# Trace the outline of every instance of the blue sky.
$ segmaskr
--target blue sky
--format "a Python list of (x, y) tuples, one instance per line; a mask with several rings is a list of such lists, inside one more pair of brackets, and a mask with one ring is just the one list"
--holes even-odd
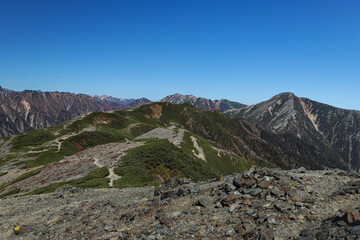
[(16, 90), (32, 89), (47, 91), (64, 91), (91, 94), (104, 94), (120, 97), (145, 97), (156, 100), (173, 93), (191, 94), (214, 99), (225, 98), (247, 104), (257, 103), (281, 92), (289, 91), (301, 96), (340, 107), (360, 110), (360, 0), (350, 1), (326, 0), (322, 1), (278, 0), (237, 1), (185, 0), (172, 1), (148, 0), (107, 1), (53, 0), (35, 1), (0, 0), (0, 86)]

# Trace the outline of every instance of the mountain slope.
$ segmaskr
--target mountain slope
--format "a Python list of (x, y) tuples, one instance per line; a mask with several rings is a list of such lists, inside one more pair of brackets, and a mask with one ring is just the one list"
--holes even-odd
[(21, 92), (16, 92), (0, 89), (1, 94), (0, 95), (0, 136), (7, 136), (21, 132), (27, 131), (33, 129), (38, 129), (54, 125), (68, 120), (85, 113), (93, 111), (102, 111), (123, 109), (126, 108), (122, 105), (111, 103), (97, 101), (88, 95), (59, 92), (50, 92), (32, 91), (28, 90)]
[[(165, 119), (161, 119), (162, 109), (159, 113), (159, 104), (146, 104), (131, 110), (106, 112), (95, 112), (84, 115), (62, 124), (43, 129), (30, 131), (10, 138), (0, 139), (0, 196), (15, 194), (51, 192), (56, 188), (65, 184), (81, 187), (101, 188), (106, 187), (121, 187), (155, 185), (162, 182), (171, 177), (187, 177), (195, 181), (204, 180), (221, 175), (242, 171), (252, 166), (250, 162), (228, 150), (220, 148), (210, 141), (188, 130), (175, 122), (169, 122)], [(165, 113), (167, 108), (172, 107), (167, 103), (163, 103)], [(194, 111), (199, 111), (191, 106)]]
[(155, 185), (173, 177), (185, 177), (197, 181), (241, 171), (255, 164), (274, 167), (289, 168), (305, 167), (315, 169), (330, 167), (346, 168), (340, 160), (318, 150), (313, 146), (290, 134), (275, 134), (264, 129), (247, 120), (233, 119), (218, 111), (196, 108), (189, 103), (177, 104), (158, 102), (142, 105), (128, 110), (105, 112), (95, 112), (83, 115), (70, 121), (44, 129), (35, 130), (14, 136), (0, 139), (0, 196), (6, 196), (10, 194), (39, 193), (50, 192), (65, 184), (86, 188), (123, 187)]
[(244, 118), (255, 122), (261, 126), (276, 133), (293, 134), (307, 143), (313, 146), (319, 151), (324, 152), (333, 157), (339, 159), (350, 168), (360, 168), (360, 111), (340, 109), (305, 98), (299, 98), (291, 93), (282, 93), (268, 100), (255, 105), (248, 106), (238, 110), (232, 110), (226, 111), (226, 114), (233, 117)]
[(213, 100), (204, 98), (196, 97), (192, 95), (183, 95), (176, 93), (178, 94), (169, 95), (159, 101), (164, 102), (168, 102), (176, 104), (180, 104), (188, 102), (198, 108), (211, 109), (216, 109), (221, 111), (225, 111), (231, 109), (239, 109), (245, 106), (247, 106), (246, 105), (239, 103), (230, 101), (225, 99), (217, 100)]

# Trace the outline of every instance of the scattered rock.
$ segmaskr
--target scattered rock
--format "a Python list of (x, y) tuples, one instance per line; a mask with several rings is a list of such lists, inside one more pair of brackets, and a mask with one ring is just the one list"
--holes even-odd
[[(0, 201), (0, 235), (5, 239), (193, 239), (259, 239), (263, 240), (278, 239), (359, 239), (360, 225), (360, 196), (356, 190), (360, 188), (359, 173), (336, 170), (314, 171), (303, 170), (288, 171), (260, 168), (254, 168), (250, 171), (203, 182), (194, 183), (184, 179), (172, 179), (157, 187), (85, 190), (67, 186), (60, 188), (53, 194), (4, 199)], [(19, 229), (15, 229), (13, 224), (19, 224)]]

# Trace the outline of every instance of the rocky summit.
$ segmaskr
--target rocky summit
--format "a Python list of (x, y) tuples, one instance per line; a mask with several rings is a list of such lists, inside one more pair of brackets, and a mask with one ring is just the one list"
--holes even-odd
[(195, 183), (187, 179), (170, 179), (160, 186), (138, 188), (108, 189), (80, 189), (66, 185), (49, 194), (26, 196), (0, 200), (0, 235), (2, 239), (259, 239), (263, 240), (278, 239), (360, 239), (360, 173), (355, 171), (331, 170), (310, 171), (303, 168), (289, 171), (263, 168), (252, 168), (244, 172), (206, 181)]

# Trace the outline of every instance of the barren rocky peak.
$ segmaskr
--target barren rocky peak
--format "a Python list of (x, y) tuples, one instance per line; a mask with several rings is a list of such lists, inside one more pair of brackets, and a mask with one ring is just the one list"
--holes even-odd
[(261, 168), (253, 168), (245, 172), (203, 182), (194, 183), (186, 179), (171, 179), (157, 187), (113, 189), (80, 189), (66, 185), (57, 189), (55, 193), (4, 199), (0, 201), (0, 236), (5, 239), (266, 239), (316, 239), (320, 240), (337, 239), (360, 239), (360, 233), (360, 177), (359, 172), (334, 170), (310, 171), (303, 168), (289, 171)]
[(305, 98), (300, 98), (291, 93), (283, 93), (273, 97), (266, 101), (237, 110), (227, 110), (226, 114), (233, 117), (244, 118), (255, 122), (261, 126), (276, 133), (287, 134), (292, 134), (316, 147), (319, 151), (328, 152), (348, 167), (356, 169), (360, 167), (360, 116), (359, 111), (341, 109)]

